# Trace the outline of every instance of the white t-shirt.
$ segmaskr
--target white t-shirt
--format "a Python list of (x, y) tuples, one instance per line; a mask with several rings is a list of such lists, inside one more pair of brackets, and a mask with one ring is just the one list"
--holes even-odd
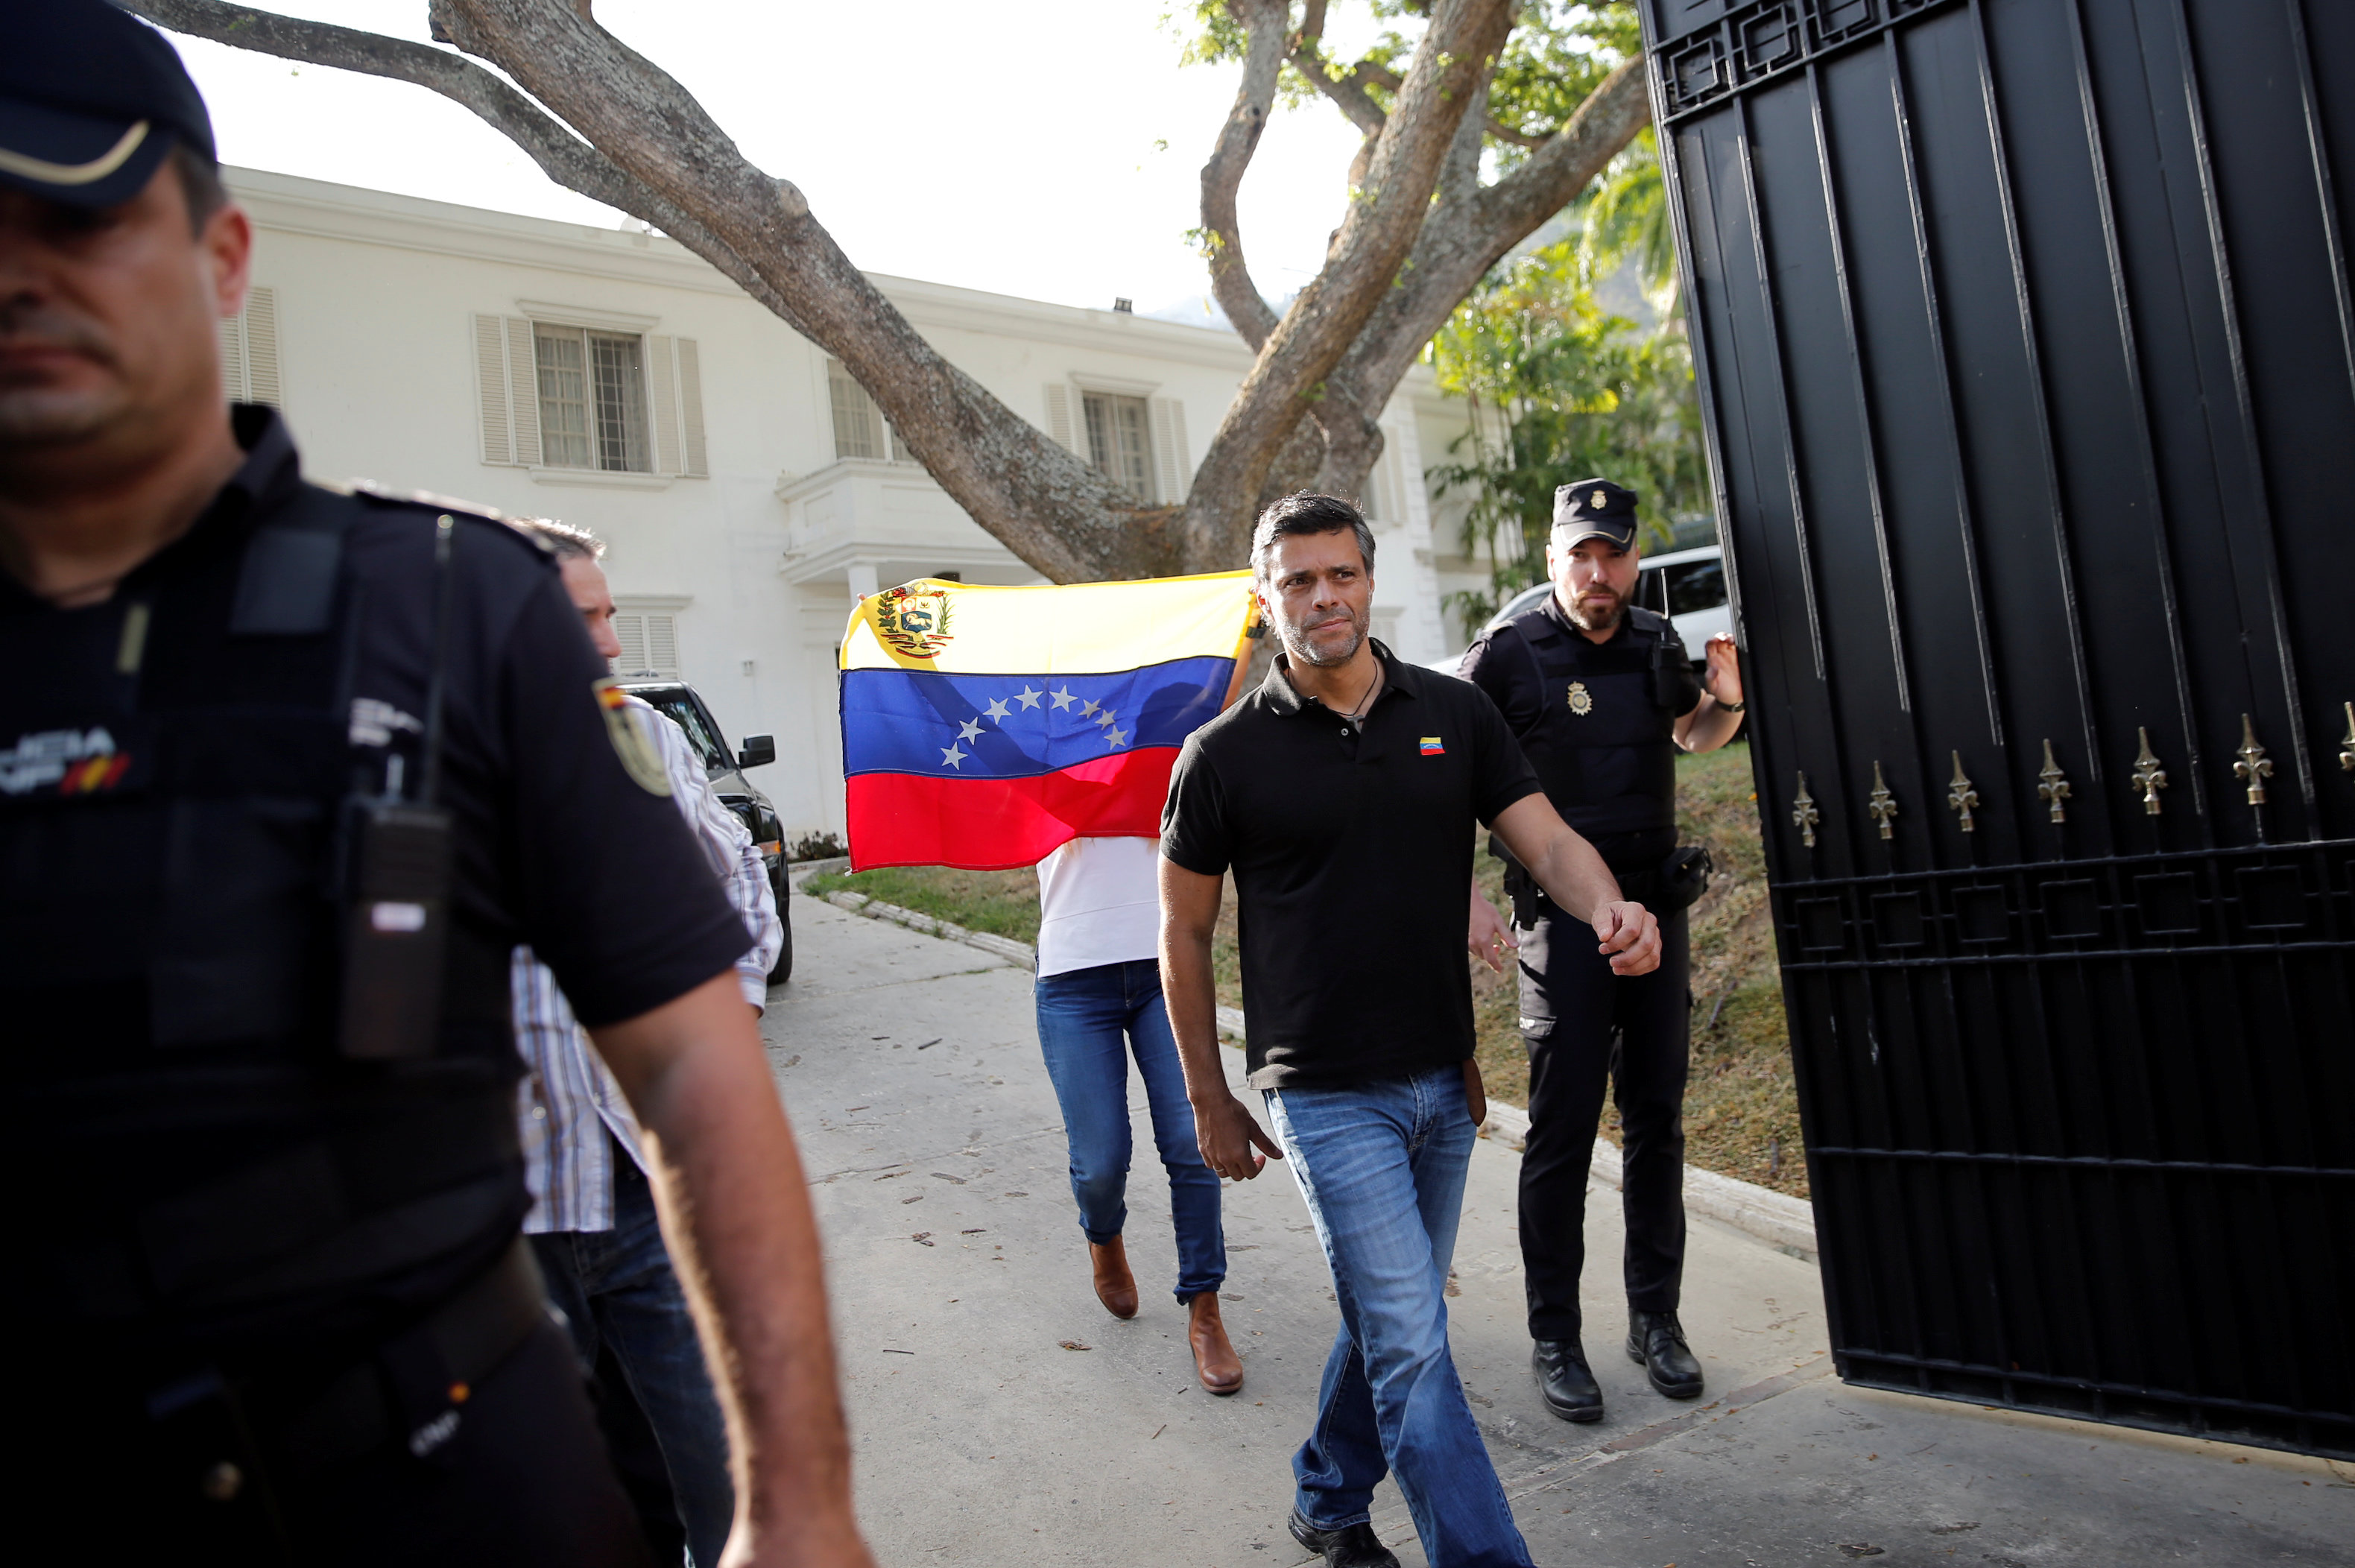
[(1038, 864), (1041, 909), (1037, 973), (1042, 976), (1114, 963), (1156, 959), (1158, 940), (1157, 839), (1148, 837), (1082, 837), (1068, 842)]

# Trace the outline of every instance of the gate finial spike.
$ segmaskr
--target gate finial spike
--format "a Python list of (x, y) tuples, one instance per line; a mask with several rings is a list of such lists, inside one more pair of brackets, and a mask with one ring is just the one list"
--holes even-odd
[(1798, 787), (1791, 814), (1793, 823), (1802, 830), (1804, 846), (1812, 848), (1817, 845), (1815, 827), (1820, 822), (1820, 813), (1807, 788), (1806, 773), (1802, 771), (1797, 773)]
[(1881, 765), (1876, 758), (1874, 764), (1874, 786), (1870, 797), (1869, 813), (1878, 822), (1880, 837), (1885, 840), (1893, 838), (1892, 822), (1898, 810), (1895, 801), (1883, 778)]
[(2167, 775), (2152, 750), (2146, 727), (2138, 727), (2140, 747), (2131, 776), (2133, 784), (2142, 791), (2142, 800), (2147, 815), (2161, 816), (2162, 808), (2158, 791), (2168, 786)]
[(2050, 820), (2054, 823), (2065, 822), (2064, 802), (2071, 796), (2071, 788), (2055, 758), (2051, 741), (2048, 738), (2043, 741), (2043, 764), (2040, 772), (2039, 796), (2050, 803)]
[(2348, 735), (2343, 739), (2339, 760), (2343, 770), (2355, 773), (2355, 700), (2343, 704), (2348, 722)]
[(2246, 798), (2250, 805), (2266, 804), (2266, 793), (2264, 781), (2274, 773), (2274, 764), (2265, 755), (2265, 748), (2255, 740), (2251, 716), (2243, 713), (2243, 741), (2235, 752), (2239, 759), (2233, 769), (2235, 775), (2247, 783)]
[(1965, 773), (1959, 756), (1959, 751), (1952, 752), (1954, 765), (1954, 776), (1950, 785), (1948, 805), (1960, 814), (1960, 829), (1966, 833), (1976, 831), (1972, 809), (1979, 803), (1979, 795)]

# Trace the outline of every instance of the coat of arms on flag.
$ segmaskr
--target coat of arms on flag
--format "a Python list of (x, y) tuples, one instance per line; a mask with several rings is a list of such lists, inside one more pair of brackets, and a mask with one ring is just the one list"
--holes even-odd
[(854, 869), (930, 863), (977, 869), (1029, 866), (1074, 837), (1156, 837), (1170, 770), (1187, 735), (1219, 711), (1231, 693), (1254, 608), (1247, 571), (1121, 582), (1012, 589), (922, 579), (865, 598), (852, 615), (842, 650), (840, 695), (850, 848)]

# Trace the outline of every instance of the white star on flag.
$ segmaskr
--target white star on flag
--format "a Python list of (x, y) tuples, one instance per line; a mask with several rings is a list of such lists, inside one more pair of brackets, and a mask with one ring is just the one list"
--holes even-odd
[(1108, 708), (1102, 710), (1094, 720), (1101, 726), (1108, 726), (1112, 724), (1115, 717), (1115, 713), (1114, 709)]
[(981, 731), (977, 718), (965, 722), (960, 727), (959, 741), (976, 741)]
[(1087, 700), (1082, 703), (1081, 709), (1082, 716), (1092, 716), (1099, 710), (1100, 705), (1092, 700)]
[(1126, 742), (1128, 736), (1117, 728), (1114, 728), (1109, 731), (1106, 737), (1111, 747), (1117, 748)]
[(961, 763), (966, 757), (966, 753), (962, 752), (954, 743), (951, 747), (943, 750), (943, 765), (961, 769)]
[(1010, 712), (1002, 698), (992, 699), (982, 716), (1001, 721), (1010, 716)]
[(1017, 694), (1017, 699), (1026, 709), (1035, 709), (1044, 693), (1030, 688), (1026, 684), (1025, 689)]
[(1052, 694), (1054, 708), (1059, 710), (1068, 708), (1074, 699), (1074, 695), (1067, 688)]

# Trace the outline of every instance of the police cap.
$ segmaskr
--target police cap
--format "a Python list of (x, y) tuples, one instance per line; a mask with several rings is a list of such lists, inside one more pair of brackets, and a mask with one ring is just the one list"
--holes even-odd
[(1604, 538), (1624, 550), (1632, 546), (1636, 532), (1636, 493), (1603, 478), (1592, 478), (1559, 487), (1554, 495), (1553, 542), (1565, 550), (1586, 538)]
[(0, 47), (0, 183), (57, 201), (87, 208), (113, 207), (139, 194), (175, 144), (186, 145), (210, 165), (218, 159), (205, 102), (173, 48), (153, 29), (104, 0), (40, 0), (35, 5), (9, 6), (5, 47)]

